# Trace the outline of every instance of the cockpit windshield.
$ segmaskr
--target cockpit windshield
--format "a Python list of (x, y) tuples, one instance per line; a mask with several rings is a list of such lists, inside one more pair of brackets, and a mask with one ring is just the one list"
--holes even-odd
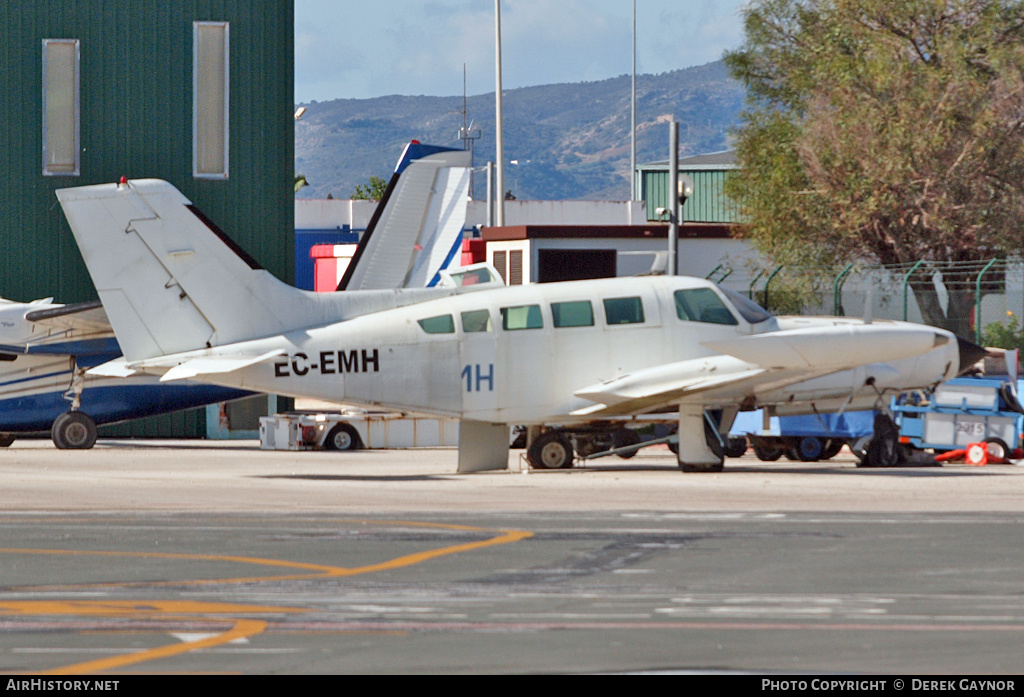
[(757, 324), (773, 318), (768, 312), (756, 303), (736, 291), (720, 287), (720, 289), (732, 303), (745, 320), (751, 324)]

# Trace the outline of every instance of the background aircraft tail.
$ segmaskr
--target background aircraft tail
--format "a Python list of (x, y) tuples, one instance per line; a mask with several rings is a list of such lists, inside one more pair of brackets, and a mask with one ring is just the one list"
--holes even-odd
[(432, 287), (440, 281), (439, 274), (460, 250), (466, 216), (471, 169), (471, 154), (467, 151), (423, 144), (413, 141), (405, 149), (392, 178), (371, 220), (354, 257), (339, 285), (337, 290), (354, 290)]

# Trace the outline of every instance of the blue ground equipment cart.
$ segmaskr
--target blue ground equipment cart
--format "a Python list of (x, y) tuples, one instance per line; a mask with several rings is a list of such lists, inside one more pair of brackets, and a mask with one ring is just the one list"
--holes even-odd
[(857, 411), (840, 414), (824, 414), (772, 417), (764, 424), (763, 410), (739, 413), (730, 431), (730, 438), (746, 438), (757, 457), (763, 461), (775, 461), (784, 455), (790, 459), (810, 462), (830, 459), (838, 453), (844, 444), (853, 443), (872, 434), (875, 411)]
[(989, 456), (1001, 459), (1011, 458), (1014, 451), (1021, 447), (1021, 435), (1024, 428), (1024, 412), (1018, 400), (1020, 384), (1005, 376), (955, 378), (940, 384), (931, 395), (910, 394), (893, 401), (892, 410), (903, 443), (918, 449), (929, 449), (939, 452), (962, 449), (973, 443), (988, 443)]

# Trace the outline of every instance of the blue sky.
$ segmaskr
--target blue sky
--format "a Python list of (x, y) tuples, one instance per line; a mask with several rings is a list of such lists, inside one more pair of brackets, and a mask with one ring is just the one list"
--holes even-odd
[[(296, 58), (296, 103), (344, 98), (367, 98), (392, 94), (449, 96), (462, 94), (464, 63), (470, 96), (494, 91), (494, 0), (295, 0)], [(503, 88), (508, 89), (532, 85), (599, 80), (631, 72), (632, 0), (502, 0)], [(658, 73), (717, 61), (725, 50), (737, 48), (742, 40), (742, 21), (739, 11), (747, 0), (637, 0), (638, 73)]]

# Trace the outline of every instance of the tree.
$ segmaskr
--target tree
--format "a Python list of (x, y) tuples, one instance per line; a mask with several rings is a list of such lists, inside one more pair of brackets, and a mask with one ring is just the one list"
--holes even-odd
[[(739, 168), (725, 189), (747, 217), (747, 234), (774, 262), (820, 268), (859, 260), (907, 267), (922, 259), (933, 262), (967, 262), (1002, 256), (1024, 244), (1024, 3), (1017, 0), (761, 0), (745, 9), (745, 45), (725, 57), (729, 69), (748, 89), (748, 107), (736, 136)], [(972, 283), (948, 289), (945, 309), (927, 264), (910, 281), (925, 320), (967, 336), (975, 297)]]
[(386, 191), (388, 183), (384, 180), (375, 176), (371, 176), (367, 185), (357, 185), (356, 189), (351, 198), (355, 200), (365, 200), (380, 201)]

